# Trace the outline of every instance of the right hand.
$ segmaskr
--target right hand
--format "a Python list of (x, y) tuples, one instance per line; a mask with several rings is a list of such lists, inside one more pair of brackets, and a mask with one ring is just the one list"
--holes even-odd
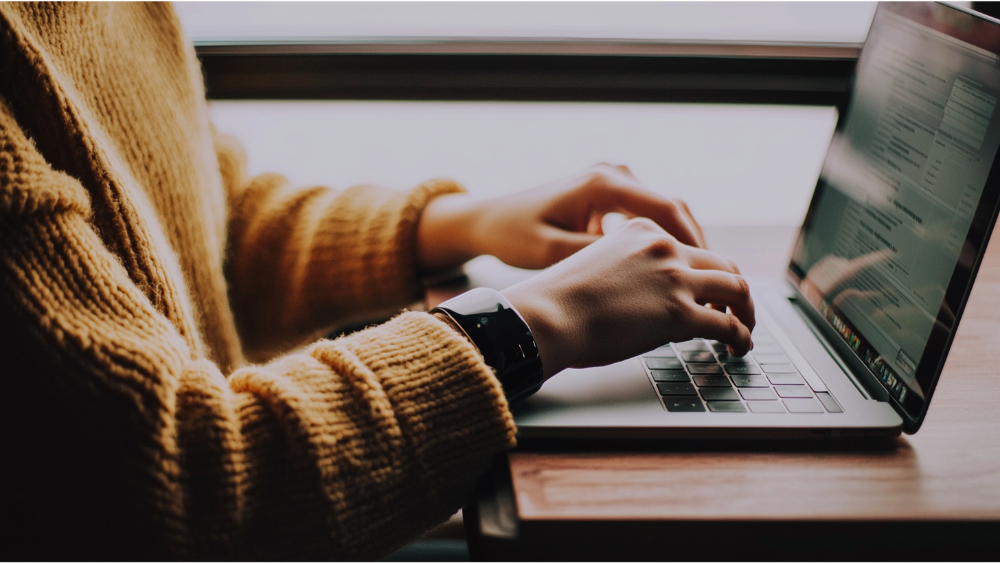
[(751, 333), (755, 323), (754, 307), (747, 284), (733, 262), (705, 250), (682, 244), (651, 220), (639, 218), (628, 221), (624, 226), (541, 273), (502, 292), (523, 316), (535, 338), (547, 379), (564, 369), (605, 365), (643, 353), (667, 342), (681, 342), (697, 337), (716, 339), (727, 344), (734, 355), (744, 355), (752, 348)]

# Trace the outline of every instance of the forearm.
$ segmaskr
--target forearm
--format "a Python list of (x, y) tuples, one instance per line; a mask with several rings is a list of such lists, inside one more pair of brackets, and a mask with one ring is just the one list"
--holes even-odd
[[(245, 408), (240, 413), (241, 434), (271, 441), (278, 437), (284, 471), (271, 471), (263, 464), (247, 474), (271, 474), (272, 481), (261, 484), (246, 501), (256, 506), (273, 506), (277, 516), (260, 513), (257, 525), (273, 534), (270, 538), (247, 538), (271, 550), (267, 558), (314, 558), (375, 559), (411, 540), (417, 534), (443, 520), (461, 506), (490, 457), (514, 444), (514, 427), (499, 385), (472, 346), (435, 319), (423, 313), (407, 313), (385, 324), (333, 341), (323, 341), (265, 366), (244, 368), (228, 378), (235, 397), (250, 397), (265, 407), (263, 411)], [(272, 550), (297, 537), (303, 538), (297, 554)], [(259, 461), (273, 460), (274, 449), (258, 448)]]
[(422, 271), (429, 272), (451, 269), (457, 267), (480, 254), (478, 250), (478, 231), (482, 218), (482, 206), (481, 201), (466, 194), (451, 194), (440, 196), (430, 201), (423, 211), (417, 228), (417, 264)]
[(373, 186), (359, 186), (344, 190), (325, 188), (295, 189), (279, 176), (263, 176), (254, 179), (230, 198), (229, 246), (226, 273), (230, 286), (230, 298), (247, 355), (255, 361), (302, 344), (339, 323), (391, 314), (420, 298), (422, 289), (417, 262), (417, 225), (425, 205), (439, 196), (462, 189), (452, 182), (428, 182), (407, 193)]
[[(8, 299), (0, 300), (0, 330), (17, 338), (0, 341), (12, 384), (3, 410), (8, 432), (18, 434), (17, 446), (8, 451), (19, 492), (7, 507), (94, 557), (146, 559), (152, 557), (209, 559), (378, 558), (458, 509), (479, 473), (494, 454), (513, 445), (514, 429), (501, 389), (470, 344), (428, 314), (414, 313), (336, 341), (324, 341), (268, 364), (243, 368), (226, 378), (213, 362), (198, 360), (167, 320), (147, 303), (81, 218), (56, 217), (39, 220), (37, 231), (69, 235), (29, 251), (21, 244), (7, 244), (0, 252), (0, 279)], [(101, 294), (82, 295), (59, 274), (65, 259)], [(38, 302), (58, 306), (59, 316), (35, 316), (32, 306)], [(86, 241), (86, 254), (67, 240)], [(37, 240), (23, 235), (4, 239), (10, 241)]]
[[(206, 358), (181, 296), (167, 291), (180, 278), (161, 278), (143, 288), (94, 228), (86, 190), (76, 179), (50, 168), (0, 104), (0, 155), (10, 166), (0, 166), (0, 330), (7, 386), (0, 409), (5, 449), (5, 511), (22, 515), (16, 546), (29, 546), (34, 557), (71, 549), (95, 559), (375, 558), (456, 510), (490, 457), (513, 444), (515, 430), (500, 386), (470, 344), (431, 316), (417, 312), (335, 341), (323, 341), (265, 365), (249, 366), (228, 375)], [(414, 232), (420, 206), (408, 198), (400, 214)], [(42, 530), (60, 542), (29, 543)], [(276, 279), (289, 273), (273, 269), (252, 273)], [(430, 199), (432, 186), (417, 196)], [(267, 214), (249, 218), (266, 223)]]

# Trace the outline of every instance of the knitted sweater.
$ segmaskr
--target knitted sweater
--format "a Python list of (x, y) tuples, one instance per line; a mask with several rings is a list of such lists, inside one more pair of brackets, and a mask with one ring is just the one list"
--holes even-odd
[(374, 187), (294, 189), (276, 174), (247, 179), (239, 149), (210, 129), (199, 66), (168, 4), (0, 4), (0, 385), (3, 545), (7, 558), (365, 558), (387, 553), (457, 510), (491, 456), (513, 445), (515, 430), (501, 388), (472, 345), (431, 315), (412, 312), (338, 340), (313, 340), (335, 322), (402, 307), (422, 295), (415, 262), (415, 231), (422, 209), (433, 196), (460, 189), (452, 182), (434, 181), (403, 194)]

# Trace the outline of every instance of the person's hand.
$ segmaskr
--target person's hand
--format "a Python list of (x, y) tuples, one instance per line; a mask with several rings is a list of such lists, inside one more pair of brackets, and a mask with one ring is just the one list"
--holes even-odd
[(418, 230), (418, 262), (424, 270), (435, 270), (456, 266), (480, 254), (492, 254), (509, 265), (531, 269), (544, 268), (569, 256), (602, 237), (601, 219), (608, 213), (620, 213), (628, 217), (648, 217), (684, 244), (701, 248), (706, 247), (702, 231), (684, 202), (663, 197), (643, 187), (627, 167), (601, 164), (575, 175), (529, 190), (492, 199), (479, 199), (464, 195), (442, 196), (431, 202), (424, 210)]
[(755, 323), (754, 308), (748, 286), (733, 262), (703, 249), (684, 245), (649, 219), (631, 219), (621, 228), (545, 271), (502, 292), (522, 315), (535, 337), (547, 378), (566, 368), (604, 365), (640, 354), (666, 342), (678, 342), (700, 336), (727, 343), (734, 355), (744, 355), (752, 348), (751, 333)]

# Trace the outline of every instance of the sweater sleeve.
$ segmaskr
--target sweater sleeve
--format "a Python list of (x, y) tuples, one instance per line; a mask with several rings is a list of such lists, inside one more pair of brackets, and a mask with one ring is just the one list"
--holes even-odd
[(261, 359), (307, 341), (312, 336), (329, 331), (333, 324), (383, 318), (421, 298), (422, 287), (415, 264), (417, 223), (424, 205), (436, 195), (463, 191), (457, 183), (445, 180), (430, 181), (404, 193), (369, 184), (341, 190), (326, 187), (294, 188), (280, 175), (266, 174), (246, 179), (243, 148), (231, 137), (215, 133), (216, 148), (229, 202), (227, 273), (232, 305), (247, 357)]
[[(438, 320), (424, 313), (405, 313), (386, 323), (333, 341), (322, 340), (262, 365), (243, 367), (225, 378), (217, 366), (202, 358), (135, 284), (89, 223), (89, 196), (78, 181), (48, 166), (0, 99), (0, 336), (4, 512), (18, 516), (9, 520), (7, 537), (31, 547), (30, 558), (172, 559), (177, 558), (372, 558), (386, 553), (454, 512), (492, 456), (514, 444), (514, 426), (499, 384), (473, 347)], [(364, 281), (407, 270), (402, 252), (376, 257), (365, 253), (400, 235), (397, 227), (378, 223), (398, 219), (441, 188), (430, 187), (400, 200), (387, 196), (374, 208), (393, 210), (365, 215), (378, 233), (368, 250), (349, 250), (352, 269), (371, 269), (334, 290), (339, 299), (354, 297), (368, 303), (413, 292), (413, 276), (365, 291)], [(274, 209), (304, 209), (300, 214), (278, 215), (296, 221), (322, 216), (340, 194), (293, 196), (274, 187), (252, 187), (265, 202), (288, 201)], [(311, 227), (308, 236), (328, 243), (307, 245), (314, 252), (335, 252), (334, 233)], [(301, 311), (281, 322), (302, 323), (308, 307), (336, 307), (321, 300), (293, 305)], [(296, 283), (309, 288), (330, 274), (308, 272)], [(244, 276), (277, 277), (240, 263)], [(256, 236), (252, 225), (236, 230), (249, 241)], [(257, 222), (263, 211), (235, 215)], [(33, 542), (41, 529), (52, 541)], [(267, 209), (246, 199), (241, 205)]]

